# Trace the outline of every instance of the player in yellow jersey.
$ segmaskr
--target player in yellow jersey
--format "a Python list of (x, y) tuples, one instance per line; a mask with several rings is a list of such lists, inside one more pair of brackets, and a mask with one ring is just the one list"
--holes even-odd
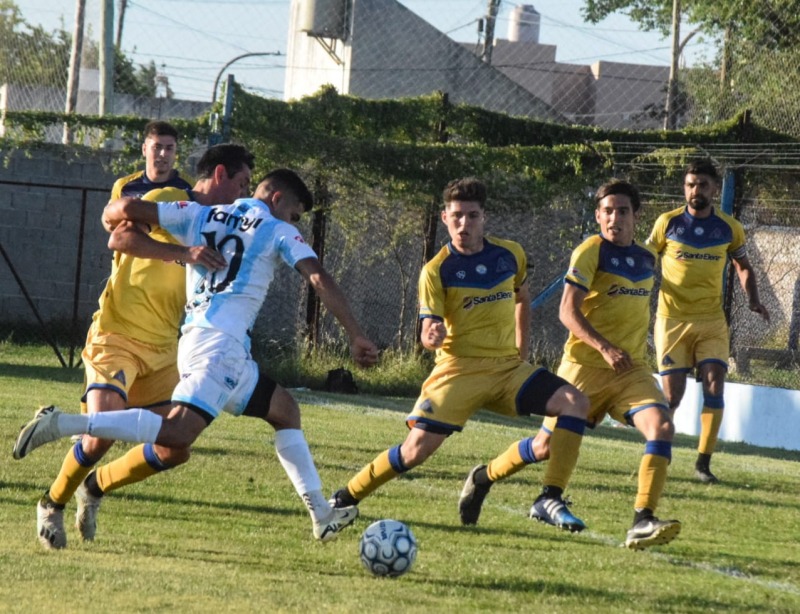
[[(460, 432), (471, 416), (482, 407), (507, 416), (532, 414), (558, 416), (551, 443), (552, 460), (544, 476), (544, 490), (531, 509), (532, 517), (571, 531), (582, 531), (584, 523), (570, 513), (562, 497), (577, 460), (588, 408), (587, 398), (566, 381), (523, 360), (529, 355), (530, 299), (527, 284), (527, 262), (522, 246), (514, 242), (484, 236), (486, 191), (484, 184), (473, 177), (451, 181), (444, 190), (444, 209), (441, 215), (451, 241), (424, 267), (419, 280), (420, 317), (422, 321), (421, 342), (426, 349), (436, 352), (436, 366), (423, 384), (416, 406), (406, 420), (409, 431), (403, 443), (381, 453), (332, 496), (335, 507), (354, 506), (385, 483), (428, 459), (452, 433)], [(513, 444), (505, 453), (469, 476), (484, 496), (492, 482), (511, 476), (533, 461), (532, 437)], [(480, 505), (470, 505), (463, 496), (459, 508), (463, 524), (477, 523)]]
[[(137, 407), (143, 407), (164, 415), (172, 408), (171, 395), (178, 381), (177, 352), (178, 333), (186, 299), (184, 267), (173, 261), (137, 258), (115, 251), (111, 274), (94, 315), (82, 356), (86, 371), (86, 388), (83, 399), (89, 413)], [(139, 481), (160, 471), (172, 468), (188, 460), (189, 452), (155, 445), (136, 447), (120, 458), (93, 471), (95, 465), (113, 444), (112, 440), (83, 436), (67, 453), (58, 476), (37, 505), (37, 533), (40, 543), (48, 549), (65, 547), (67, 542), (63, 519), (64, 506), (77, 491), (76, 526), (84, 539), (94, 539), (99, 498), (90, 495), (96, 485), (102, 491)], [(228, 203), (248, 193), (254, 158), (243, 146), (223, 144), (208, 149), (197, 164), (198, 182), (190, 192), (166, 188), (146, 194), (152, 200), (192, 200), (206, 204)], [(215, 250), (203, 246), (185, 247), (183, 262), (213, 266), (220, 257)], [(140, 235), (124, 223), (109, 238), (109, 247), (116, 250), (126, 249)], [(158, 227), (151, 236), (164, 243), (178, 243), (167, 233)]]
[(142, 154), (145, 159), (145, 169), (118, 179), (112, 187), (111, 200), (124, 196), (140, 197), (152, 190), (166, 188), (174, 188), (185, 191), (191, 189), (191, 184), (184, 179), (174, 167), (177, 154), (178, 140), (178, 131), (170, 124), (163, 121), (151, 121), (144, 128), (145, 139), (142, 145)]
[(688, 166), (684, 174), (685, 206), (660, 215), (647, 242), (661, 255), (662, 276), (654, 334), (659, 369), (665, 394), (673, 415), (685, 392), (687, 373), (696, 369), (697, 378), (702, 384), (704, 402), (701, 417), (701, 428), (695, 472), (698, 479), (704, 483), (716, 483), (719, 479), (710, 471), (710, 460), (715, 448), (724, 408), (724, 384), (729, 353), (729, 332), (722, 306), (723, 282), (727, 261), (731, 261), (747, 297), (749, 308), (768, 321), (769, 313), (759, 298), (755, 274), (747, 256), (744, 228), (735, 218), (713, 208), (712, 202), (718, 191), (719, 177), (715, 167), (710, 160), (698, 160)]
[[(640, 462), (633, 524), (626, 537), (625, 545), (633, 550), (670, 542), (680, 533), (681, 523), (675, 520), (659, 520), (654, 514), (665, 484), (671, 453), (674, 430), (664, 397), (646, 362), (646, 341), (650, 320), (650, 298), (653, 290), (656, 255), (653, 250), (634, 242), (635, 224), (641, 204), (638, 190), (627, 181), (613, 180), (601, 186), (595, 194), (595, 214), (601, 233), (588, 238), (573, 251), (565, 281), (560, 310), (560, 319), (570, 332), (558, 373), (589, 397), (591, 408), (587, 419), (590, 426), (598, 425), (608, 414), (617, 421), (637, 428), (646, 439), (644, 454)], [(547, 417), (535, 440), (534, 449), (539, 460), (545, 460), (556, 419)]]

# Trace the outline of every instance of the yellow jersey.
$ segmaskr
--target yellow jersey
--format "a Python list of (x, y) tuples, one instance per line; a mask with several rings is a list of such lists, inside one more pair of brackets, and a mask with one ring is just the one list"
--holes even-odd
[(723, 317), (722, 302), (723, 280), (728, 257), (739, 258), (746, 256), (745, 236), (743, 225), (731, 216), (715, 210), (706, 218), (695, 217), (688, 212), (685, 206), (660, 215), (647, 242), (661, 255), (662, 280), (659, 295), (657, 316), (691, 322)]
[(469, 357), (498, 357), (519, 355), (516, 343), (516, 291), (525, 283), (527, 276), (527, 260), (523, 248), (516, 242), (486, 236), (483, 250), (475, 254), (465, 255), (455, 250), (450, 242), (422, 269), (419, 281), (419, 318), (433, 318), (445, 323), (447, 334), (442, 346), (436, 353), (437, 362), (446, 356)]
[[(598, 234), (587, 239), (573, 251), (567, 273), (564, 279), (565, 283), (574, 285), (587, 293), (581, 306), (581, 312), (596, 331), (614, 345), (624, 349), (636, 363), (645, 363), (646, 342), (650, 318), (650, 299), (653, 291), (656, 254), (653, 249), (635, 243), (624, 247), (615, 245)], [(564, 360), (593, 367), (612, 369), (598, 351), (570, 333), (564, 349)]]
[(162, 182), (152, 182), (146, 175), (144, 170), (141, 170), (116, 180), (112, 188), (111, 195), (111, 200), (126, 196), (139, 198), (151, 191), (170, 188), (174, 188), (185, 191), (191, 191), (192, 186), (188, 181), (181, 177), (178, 171), (174, 169), (168, 181)]
[[(186, 301), (185, 282), (185, 267), (175, 262), (138, 258), (118, 252), (114, 252), (111, 275), (99, 300), (99, 309), (93, 314), (93, 321), (98, 332), (111, 332), (125, 335), (146, 343), (158, 346), (167, 346), (176, 344)], [(144, 199), (155, 202), (194, 200), (191, 191), (167, 188), (144, 194)], [(166, 231), (157, 226), (149, 235), (156, 240), (175, 244), (179, 243)]]

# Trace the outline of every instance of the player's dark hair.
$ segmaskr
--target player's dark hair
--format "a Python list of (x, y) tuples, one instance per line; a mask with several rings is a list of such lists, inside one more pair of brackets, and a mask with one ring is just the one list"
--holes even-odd
[(146, 139), (150, 136), (172, 136), (177, 142), (179, 138), (177, 129), (171, 124), (167, 122), (159, 120), (155, 120), (147, 123), (144, 129), (144, 139)]
[(612, 195), (624, 195), (629, 198), (633, 211), (636, 212), (641, 208), (641, 198), (638, 190), (634, 185), (627, 181), (615, 178), (601, 185), (597, 190), (594, 198), (596, 207), (599, 207), (601, 201), (606, 197)]
[(212, 146), (206, 150), (198, 162), (196, 168), (196, 175), (198, 180), (203, 179), (208, 179), (212, 177), (215, 169), (218, 165), (223, 165), (226, 171), (228, 178), (232, 178), (246, 166), (251, 169), (255, 166), (255, 156), (244, 147), (236, 144), (222, 144)]
[(443, 190), (443, 198), (445, 205), (455, 201), (473, 201), (478, 202), (481, 208), (484, 208), (486, 201), (486, 187), (484, 183), (475, 177), (465, 177), (450, 181)]
[(710, 159), (706, 158), (692, 160), (686, 168), (684, 172), (684, 179), (688, 174), (699, 175), (705, 175), (711, 177), (714, 181), (718, 183), (720, 178), (716, 167)]
[(296, 197), (303, 206), (305, 211), (309, 211), (313, 205), (313, 196), (303, 180), (298, 174), (291, 170), (286, 168), (280, 168), (272, 170), (268, 173), (259, 181), (259, 185), (266, 182), (266, 188), (271, 191), (289, 191)]

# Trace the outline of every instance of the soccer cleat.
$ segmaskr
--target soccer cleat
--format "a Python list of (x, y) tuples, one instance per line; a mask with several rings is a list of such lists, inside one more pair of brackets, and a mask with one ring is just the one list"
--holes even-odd
[(681, 530), (681, 523), (676, 520), (660, 520), (654, 517), (642, 519), (634, 525), (627, 533), (625, 544), (627, 548), (638, 550), (646, 548), (651, 546), (667, 544), (677, 537)]
[(463, 525), (472, 525), (477, 524), (480, 515), (483, 502), (490, 489), (491, 485), (477, 485), (474, 480), (476, 472), (487, 467), (485, 465), (478, 465), (471, 470), (467, 477), (462, 490), (458, 505), (460, 518)]
[(44, 444), (57, 440), (61, 437), (57, 426), (58, 416), (62, 413), (60, 409), (54, 406), (47, 406), (39, 409), (32, 420), (21, 429), (13, 448), (13, 458), (18, 459), (25, 457), (28, 453)]
[(46, 494), (39, 501), (37, 505), (37, 536), (39, 541), (45, 549), (62, 549), (66, 547), (67, 543), (67, 538), (64, 523), (63, 515), (64, 509), (51, 501)]
[(75, 494), (77, 505), (75, 524), (83, 540), (90, 541), (94, 540), (97, 526), (97, 517), (102, 500), (102, 498), (93, 495), (86, 489), (85, 481), (80, 484)]
[(324, 543), (335, 540), (338, 536), (339, 532), (351, 524), (358, 516), (359, 512), (357, 506), (351, 506), (344, 508), (333, 508), (330, 514), (325, 520), (313, 522), (313, 534), (316, 539)]
[(570, 512), (565, 501), (560, 497), (549, 497), (541, 495), (534, 502), (530, 511), (530, 518), (552, 525), (571, 532), (579, 532), (587, 527), (584, 523)]
[(329, 503), (332, 508), (339, 509), (352, 507), (358, 505), (359, 501), (354, 498), (346, 487), (335, 491), (329, 500)]
[(697, 479), (701, 482), (705, 484), (715, 484), (719, 483), (719, 479), (712, 473), (708, 467), (704, 467), (696, 466), (695, 471), (695, 475)]

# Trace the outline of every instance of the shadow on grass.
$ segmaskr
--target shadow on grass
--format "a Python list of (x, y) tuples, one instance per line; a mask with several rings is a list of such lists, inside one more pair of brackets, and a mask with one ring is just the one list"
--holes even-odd
[(0, 362), (0, 374), (4, 377), (11, 377), (23, 379), (39, 379), (64, 383), (79, 383), (83, 381), (83, 376), (84, 372), (82, 368), (64, 368), (60, 366), (37, 366), (23, 365)]

